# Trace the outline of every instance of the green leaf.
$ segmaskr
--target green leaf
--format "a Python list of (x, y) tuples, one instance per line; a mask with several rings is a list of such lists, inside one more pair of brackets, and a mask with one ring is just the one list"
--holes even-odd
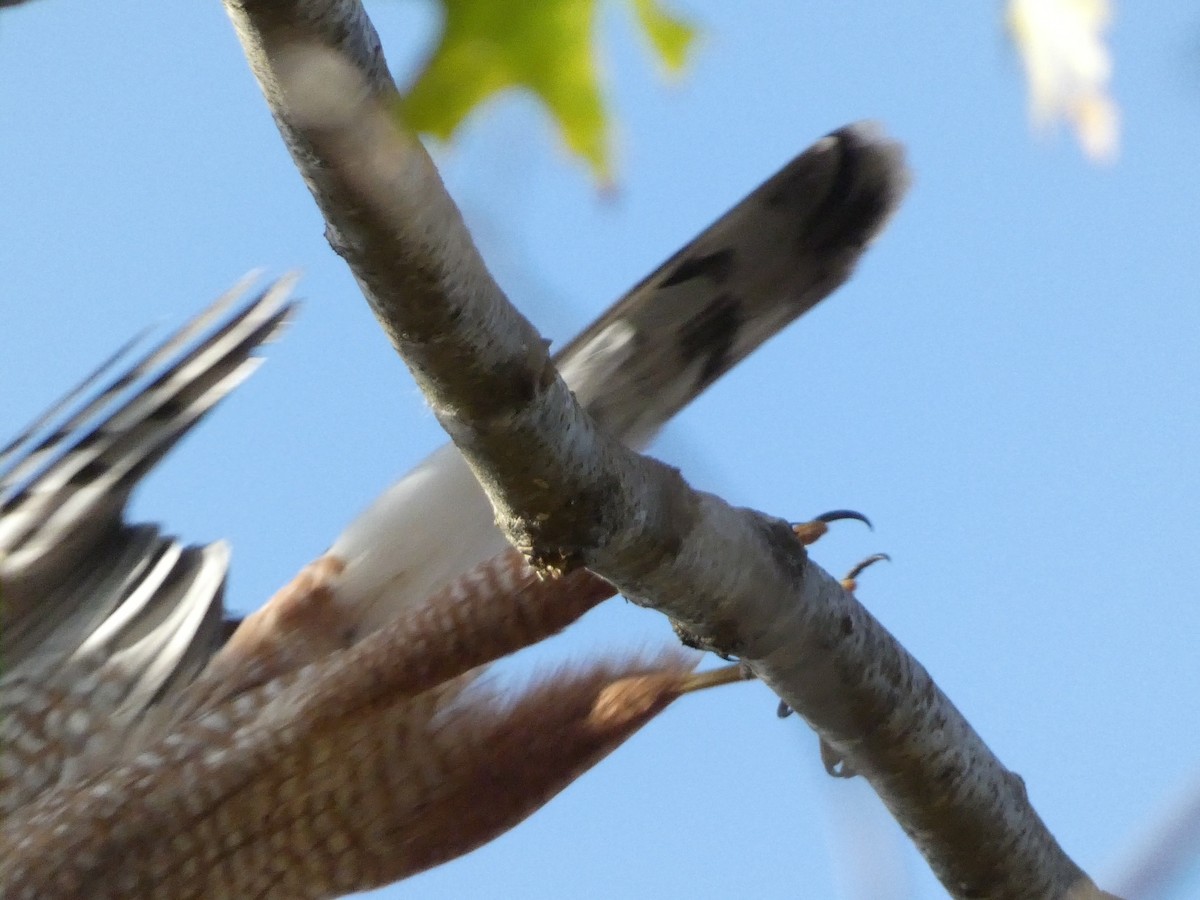
[[(595, 42), (596, 0), (441, 0), (445, 11), (444, 29), (438, 44), (401, 103), (401, 114), (410, 128), (448, 140), (474, 110), (498, 92), (511, 89), (527, 89), (547, 109), (569, 149), (585, 160), (600, 180), (610, 179), (609, 116), (599, 81)], [(658, 58), (669, 72), (677, 72), (686, 65), (688, 51), (696, 35), (689, 25), (665, 11), (656, 0), (629, 0)]]
[(685, 21), (672, 15), (661, 7), (657, 0), (633, 0), (635, 10), (638, 20), (667, 71), (673, 74), (681, 72), (687, 65), (689, 51), (694, 42), (696, 34), (694, 29)]

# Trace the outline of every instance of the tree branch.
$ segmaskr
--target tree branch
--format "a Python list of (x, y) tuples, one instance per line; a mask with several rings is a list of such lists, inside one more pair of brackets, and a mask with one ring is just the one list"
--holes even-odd
[[(1061, 849), (1029, 804), (1021, 779), (1003, 767), (916, 660), (833, 578), (809, 561), (787, 524), (692, 490), (674, 469), (626, 450), (582, 412), (553, 366), (542, 338), (508, 302), (487, 271), (426, 153), (415, 139), (399, 130), (387, 108), (389, 89), (378, 39), (357, 2), (226, 2), (285, 139), (328, 222), (331, 243), (347, 262), (438, 417), (488, 492), (501, 528), (522, 551), (552, 575), (584, 565), (608, 579), (633, 601), (659, 609), (691, 630), (705, 645), (742, 658), (874, 787), (952, 895), (960, 897), (1105, 897)], [(897, 148), (863, 127), (849, 127), (822, 140), (799, 160), (815, 211), (805, 222), (800, 254), (830, 259), (818, 298), (838, 285), (897, 200), (904, 179)]]

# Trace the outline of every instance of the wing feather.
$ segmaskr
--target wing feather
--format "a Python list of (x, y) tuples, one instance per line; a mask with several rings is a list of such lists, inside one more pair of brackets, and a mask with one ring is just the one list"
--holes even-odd
[(253, 351), (276, 334), (295, 308), (287, 299), (294, 280), (284, 279), (270, 286), (230, 316), (227, 311), (243, 292), (236, 289), (215, 302), (85, 400), (45, 437), (36, 436), (113, 368), (114, 356), (12, 442), (0, 486), (0, 745), (0, 812), (12, 810), (62, 778), (72, 778), (119, 750), (145, 712), (194, 679), (225, 638), (223, 594), (230, 552), (224, 542), (189, 547), (153, 526), (124, 523), (123, 511), (136, 484), (186, 433), (261, 363)]

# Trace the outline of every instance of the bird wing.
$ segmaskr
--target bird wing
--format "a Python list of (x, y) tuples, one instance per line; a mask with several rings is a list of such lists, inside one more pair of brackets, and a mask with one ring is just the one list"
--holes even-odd
[(224, 296), (101, 387), (102, 378), (131, 348), (127, 345), (0, 451), (0, 812), (9, 811), (49, 785), (106, 752), (152, 704), (161, 703), (199, 672), (226, 635), (222, 597), (230, 552), (224, 543), (187, 547), (152, 524), (130, 525), (122, 517), (130, 495), (142, 477), (210, 410), (259, 365), (254, 349), (275, 335), (294, 309), (286, 300), (292, 281), (277, 281), (231, 316), (224, 313), (244, 292), (245, 284)]
[[(221, 603), (229, 552), (223, 543), (188, 547), (150, 525), (125, 524), (123, 510), (135, 485), (187, 431), (259, 364), (252, 351), (275, 334), (292, 312), (289, 282), (278, 282), (223, 322), (223, 312), (239, 291), (222, 299), (52, 427), (60, 412), (100, 384), (105, 365), (0, 452), (0, 815), (110, 754), (151, 707), (160, 709), (199, 673), (228, 636)], [(903, 190), (897, 147), (854, 125), (832, 134), (800, 155), (650, 275), (556, 356), (557, 365), (585, 408), (602, 424), (636, 448), (645, 445), (668, 419), (738, 361), (845, 280), (865, 245), (878, 232)], [(331, 592), (360, 634), (392, 621), (504, 546), (485, 497), (456, 449), (443, 447), (419, 465), (352, 523), (330, 549), (338, 562)]]

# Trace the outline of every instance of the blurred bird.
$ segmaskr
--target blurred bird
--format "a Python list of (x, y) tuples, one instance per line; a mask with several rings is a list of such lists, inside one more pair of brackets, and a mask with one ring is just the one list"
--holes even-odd
[[(695, 657), (677, 651), (647, 660), (601, 661), (544, 680), (515, 699), (498, 698), (474, 677), (480, 666), (557, 632), (614, 592), (606, 582), (584, 570), (544, 581), (502, 540), (480, 488), (452, 446), (436, 452), (356, 519), (325, 553), (244, 622), (228, 619), (222, 601), (229, 555), (226, 544), (186, 545), (153, 525), (126, 523), (123, 510), (136, 484), (199, 420), (262, 362), (253, 353), (292, 317), (291, 279), (282, 279), (230, 314), (242, 284), (118, 374), (111, 374), (132, 351), (125, 347), (0, 451), (0, 879), (6, 897), (327, 897), (384, 884), (466, 852), (519, 822), (683, 692), (740, 676), (735, 672), (694, 675)], [(636, 287), (555, 357), (560, 372), (591, 416), (635, 447), (644, 446), (670, 417), (758, 345), (840, 285), (893, 208), (904, 185), (898, 148), (863, 127), (833, 133), (799, 156)]]

